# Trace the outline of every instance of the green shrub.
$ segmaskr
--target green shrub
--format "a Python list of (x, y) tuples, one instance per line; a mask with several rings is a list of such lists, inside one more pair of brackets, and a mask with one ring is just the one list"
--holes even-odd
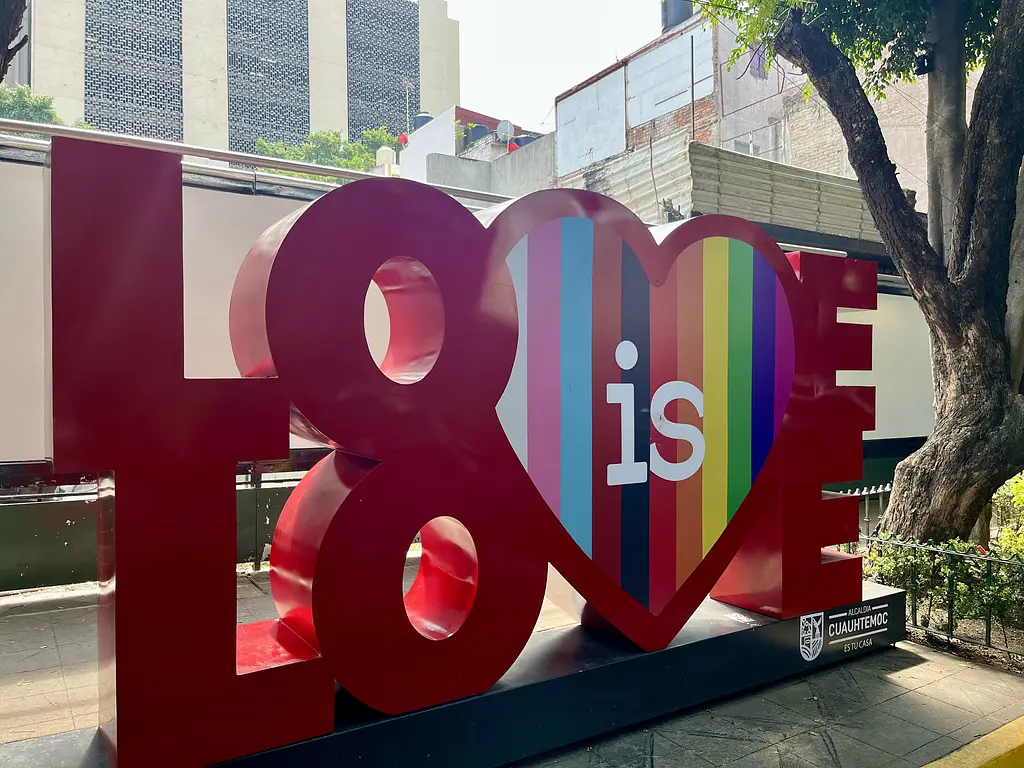
[(873, 542), (865, 560), (865, 575), (875, 581), (904, 589), (916, 597), (919, 624), (926, 628), (932, 626), (940, 631), (948, 628), (948, 618), (952, 612), (954, 633), (962, 620), (991, 620), (994, 627), (1008, 628), (1024, 629), (1024, 530), (1009, 527), (1004, 529), (988, 550), (970, 542), (952, 540), (938, 547), (921, 548), (914, 542), (901, 542), (894, 538)]
[(1024, 527), (1024, 480), (1024, 474), (1013, 477), (997, 491), (992, 500), (994, 520), (1000, 529), (1007, 527), (1017, 529)]

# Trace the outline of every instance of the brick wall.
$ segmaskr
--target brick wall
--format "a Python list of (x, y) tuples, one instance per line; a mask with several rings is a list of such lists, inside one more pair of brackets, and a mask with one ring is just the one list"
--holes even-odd
[[(896, 163), (900, 186), (915, 191), (918, 211), (927, 211), (929, 192), (927, 181), (926, 142), (927, 116), (927, 78), (921, 78), (916, 82), (908, 84), (901, 83), (890, 87), (887, 97), (873, 103), (892, 160)], [(827, 108), (816, 94), (807, 102), (798, 88), (784, 94), (785, 120), (789, 157), (792, 165), (851, 177), (855, 176), (848, 162), (846, 144), (838, 125)], [(967, 110), (970, 114), (973, 89), (969, 85)]]
[(848, 163), (846, 145), (839, 126), (825, 105), (817, 96), (806, 102), (800, 88), (792, 88), (784, 93), (784, 121), (788, 147), (788, 156), (791, 164), (803, 168), (850, 177), (854, 175)]
[(458, 155), (459, 157), (474, 160), (492, 161), (504, 155), (508, 154), (507, 144), (496, 140), (493, 134), (489, 134), (475, 142)]
[[(627, 130), (627, 149), (647, 148), (651, 141), (657, 141), (684, 132), (689, 135), (691, 123), (690, 104), (675, 111)], [(695, 117), (696, 141), (711, 144), (718, 121), (714, 96), (707, 96), (697, 101), (694, 106)]]

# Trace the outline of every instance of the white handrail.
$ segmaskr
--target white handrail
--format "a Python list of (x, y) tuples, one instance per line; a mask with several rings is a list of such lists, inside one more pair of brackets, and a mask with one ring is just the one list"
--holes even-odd
[[(346, 180), (356, 180), (381, 178), (370, 173), (362, 172), (226, 150), (214, 149), (156, 139), (144, 138), (60, 125), (52, 125), (0, 118), (0, 131), (89, 140), (107, 144), (158, 151), (185, 156), (201, 157), (211, 160), (280, 170), (295, 173), (325, 176)], [(484, 192), (443, 185), (430, 184), (436, 189), (453, 197), (495, 204), (506, 202), (512, 198)]]

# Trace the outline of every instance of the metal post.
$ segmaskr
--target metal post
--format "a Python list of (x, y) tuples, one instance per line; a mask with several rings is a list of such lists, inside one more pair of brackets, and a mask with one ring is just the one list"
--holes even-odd
[(411, 132), (411, 108), (410, 103), (412, 84), (408, 79), (404, 81), (406, 96), (407, 132)]
[(917, 586), (917, 549), (912, 547), (911, 580), (911, 589), (910, 593), (911, 601), (911, 610), (912, 626), (918, 627)]
[(988, 595), (986, 600), (987, 604), (986, 609), (986, 624), (985, 645), (991, 647), (992, 604), (991, 594), (992, 578), (992, 563), (991, 559), (987, 559), (986, 578), (986, 583)]
[(951, 553), (947, 553), (947, 636), (951, 639), (953, 634), (954, 624), (955, 582), (954, 584), (953, 569), (954, 555)]
[(696, 139), (695, 131), (695, 71), (694, 64), (695, 60), (694, 51), (694, 36), (691, 32), (690, 39), (691, 89), (691, 141)]
[[(261, 485), (261, 469), (259, 465), (254, 463), (251, 468), (250, 475), (253, 488), (254, 510), (254, 518), (256, 531), (259, 531), (258, 517), (259, 515), (259, 489)], [(260, 571), (261, 567), (262, 552), (259, 545), (259, 537), (257, 532), (256, 536), (253, 566), (254, 573)]]

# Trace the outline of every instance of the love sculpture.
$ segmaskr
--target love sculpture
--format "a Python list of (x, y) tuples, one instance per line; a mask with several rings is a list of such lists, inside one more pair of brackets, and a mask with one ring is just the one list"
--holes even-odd
[[(570, 588), (549, 593), (585, 622), (609, 625), (646, 652), (666, 648), (707, 596), (782, 620), (861, 601), (860, 560), (822, 548), (857, 539), (857, 499), (822, 499), (822, 484), (860, 477), (862, 431), (873, 428), (873, 389), (836, 386), (836, 370), (870, 370), (870, 327), (837, 323), (837, 307), (875, 308), (875, 264), (846, 259), (783, 252), (758, 226), (730, 216), (703, 216), (683, 223), (659, 243), (630, 211), (599, 194), (570, 190), (541, 191), (478, 217), (433, 188), (391, 178), (348, 183), (278, 223), (255, 243), (239, 271), (231, 299), (230, 332), (241, 380), (184, 379), (181, 165), (177, 155), (58, 138), (53, 140), (50, 203), (54, 471), (100, 474), (100, 720), (118, 766), (202, 766), (333, 732), (336, 684), (379, 713), (405, 713), (485, 692), (518, 658), (537, 622), (551, 567)], [(237, 462), (286, 458), (290, 430), (334, 448), (293, 491), (273, 536), (271, 584), (280, 619), (235, 627), (235, 475)], [(146, 588), (169, 540), (176, 542), (190, 597), (178, 615), (152, 615)], [(379, 367), (370, 356), (364, 331), (364, 301), (372, 279), (384, 293), (390, 317), (390, 344)], [(418, 577), (406, 596), (401, 590), (406, 551), (418, 532), (424, 549)], [(189, 477), (187, 497), (160, 488), (163, 477)], [(240, 702), (260, 700), (258, 728)]]

